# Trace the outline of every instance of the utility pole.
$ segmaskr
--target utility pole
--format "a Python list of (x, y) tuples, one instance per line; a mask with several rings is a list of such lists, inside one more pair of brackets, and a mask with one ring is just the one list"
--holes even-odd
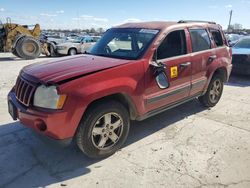
[(231, 22), (232, 18), (233, 10), (231, 10), (230, 13), (229, 23), (228, 28), (228, 33), (231, 25)]

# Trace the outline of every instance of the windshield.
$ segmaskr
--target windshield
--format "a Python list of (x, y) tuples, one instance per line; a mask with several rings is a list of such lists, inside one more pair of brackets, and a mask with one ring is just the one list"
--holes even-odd
[(228, 38), (228, 40), (235, 41), (239, 40), (240, 38), (240, 36), (238, 35), (229, 35)]
[(137, 59), (141, 57), (145, 52), (159, 31), (160, 30), (143, 29), (119, 28), (115, 28), (107, 31), (103, 36), (93, 47), (90, 51), (89, 53), (94, 55), (101, 56), (116, 58), (127, 59)]
[(250, 38), (244, 38), (246, 39), (241, 39), (241, 40), (233, 46), (236, 48), (250, 48)]

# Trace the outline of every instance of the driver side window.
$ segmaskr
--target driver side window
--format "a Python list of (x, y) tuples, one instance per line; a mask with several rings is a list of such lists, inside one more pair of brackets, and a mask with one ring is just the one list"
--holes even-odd
[(157, 50), (157, 59), (163, 59), (178, 56), (183, 55), (187, 53), (186, 41), (185, 32), (184, 30), (176, 30), (178, 31), (174, 31), (168, 34), (166, 38), (163, 41)]

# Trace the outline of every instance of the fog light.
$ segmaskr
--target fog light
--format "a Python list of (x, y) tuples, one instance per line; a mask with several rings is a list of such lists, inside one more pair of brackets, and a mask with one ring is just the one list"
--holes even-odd
[(43, 132), (47, 130), (47, 127), (45, 123), (41, 120), (35, 120), (34, 124), (35, 126), (36, 128), (37, 126), (37, 129)]

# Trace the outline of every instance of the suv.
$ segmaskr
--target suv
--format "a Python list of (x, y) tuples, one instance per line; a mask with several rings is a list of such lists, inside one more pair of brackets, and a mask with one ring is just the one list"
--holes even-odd
[(223, 83), (228, 80), (232, 67), (232, 54), (222, 30), (221, 26), (211, 22), (185, 21), (179, 22), (157, 22), (129, 23), (109, 29), (91, 50), (88, 54), (59, 59), (53, 62), (45, 62), (24, 67), (21, 71), (13, 88), (8, 95), (9, 112), (15, 121), (19, 119), (22, 124), (50, 138), (65, 143), (75, 140), (80, 149), (88, 156), (92, 158), (106, 157), (114, 153), (124, 144), (129, 132), (130, 120), (142, 120), (193, 99), (198, 98), (202, 104), (209, 108), (216, 105), (221, 97), (223, 89)]

